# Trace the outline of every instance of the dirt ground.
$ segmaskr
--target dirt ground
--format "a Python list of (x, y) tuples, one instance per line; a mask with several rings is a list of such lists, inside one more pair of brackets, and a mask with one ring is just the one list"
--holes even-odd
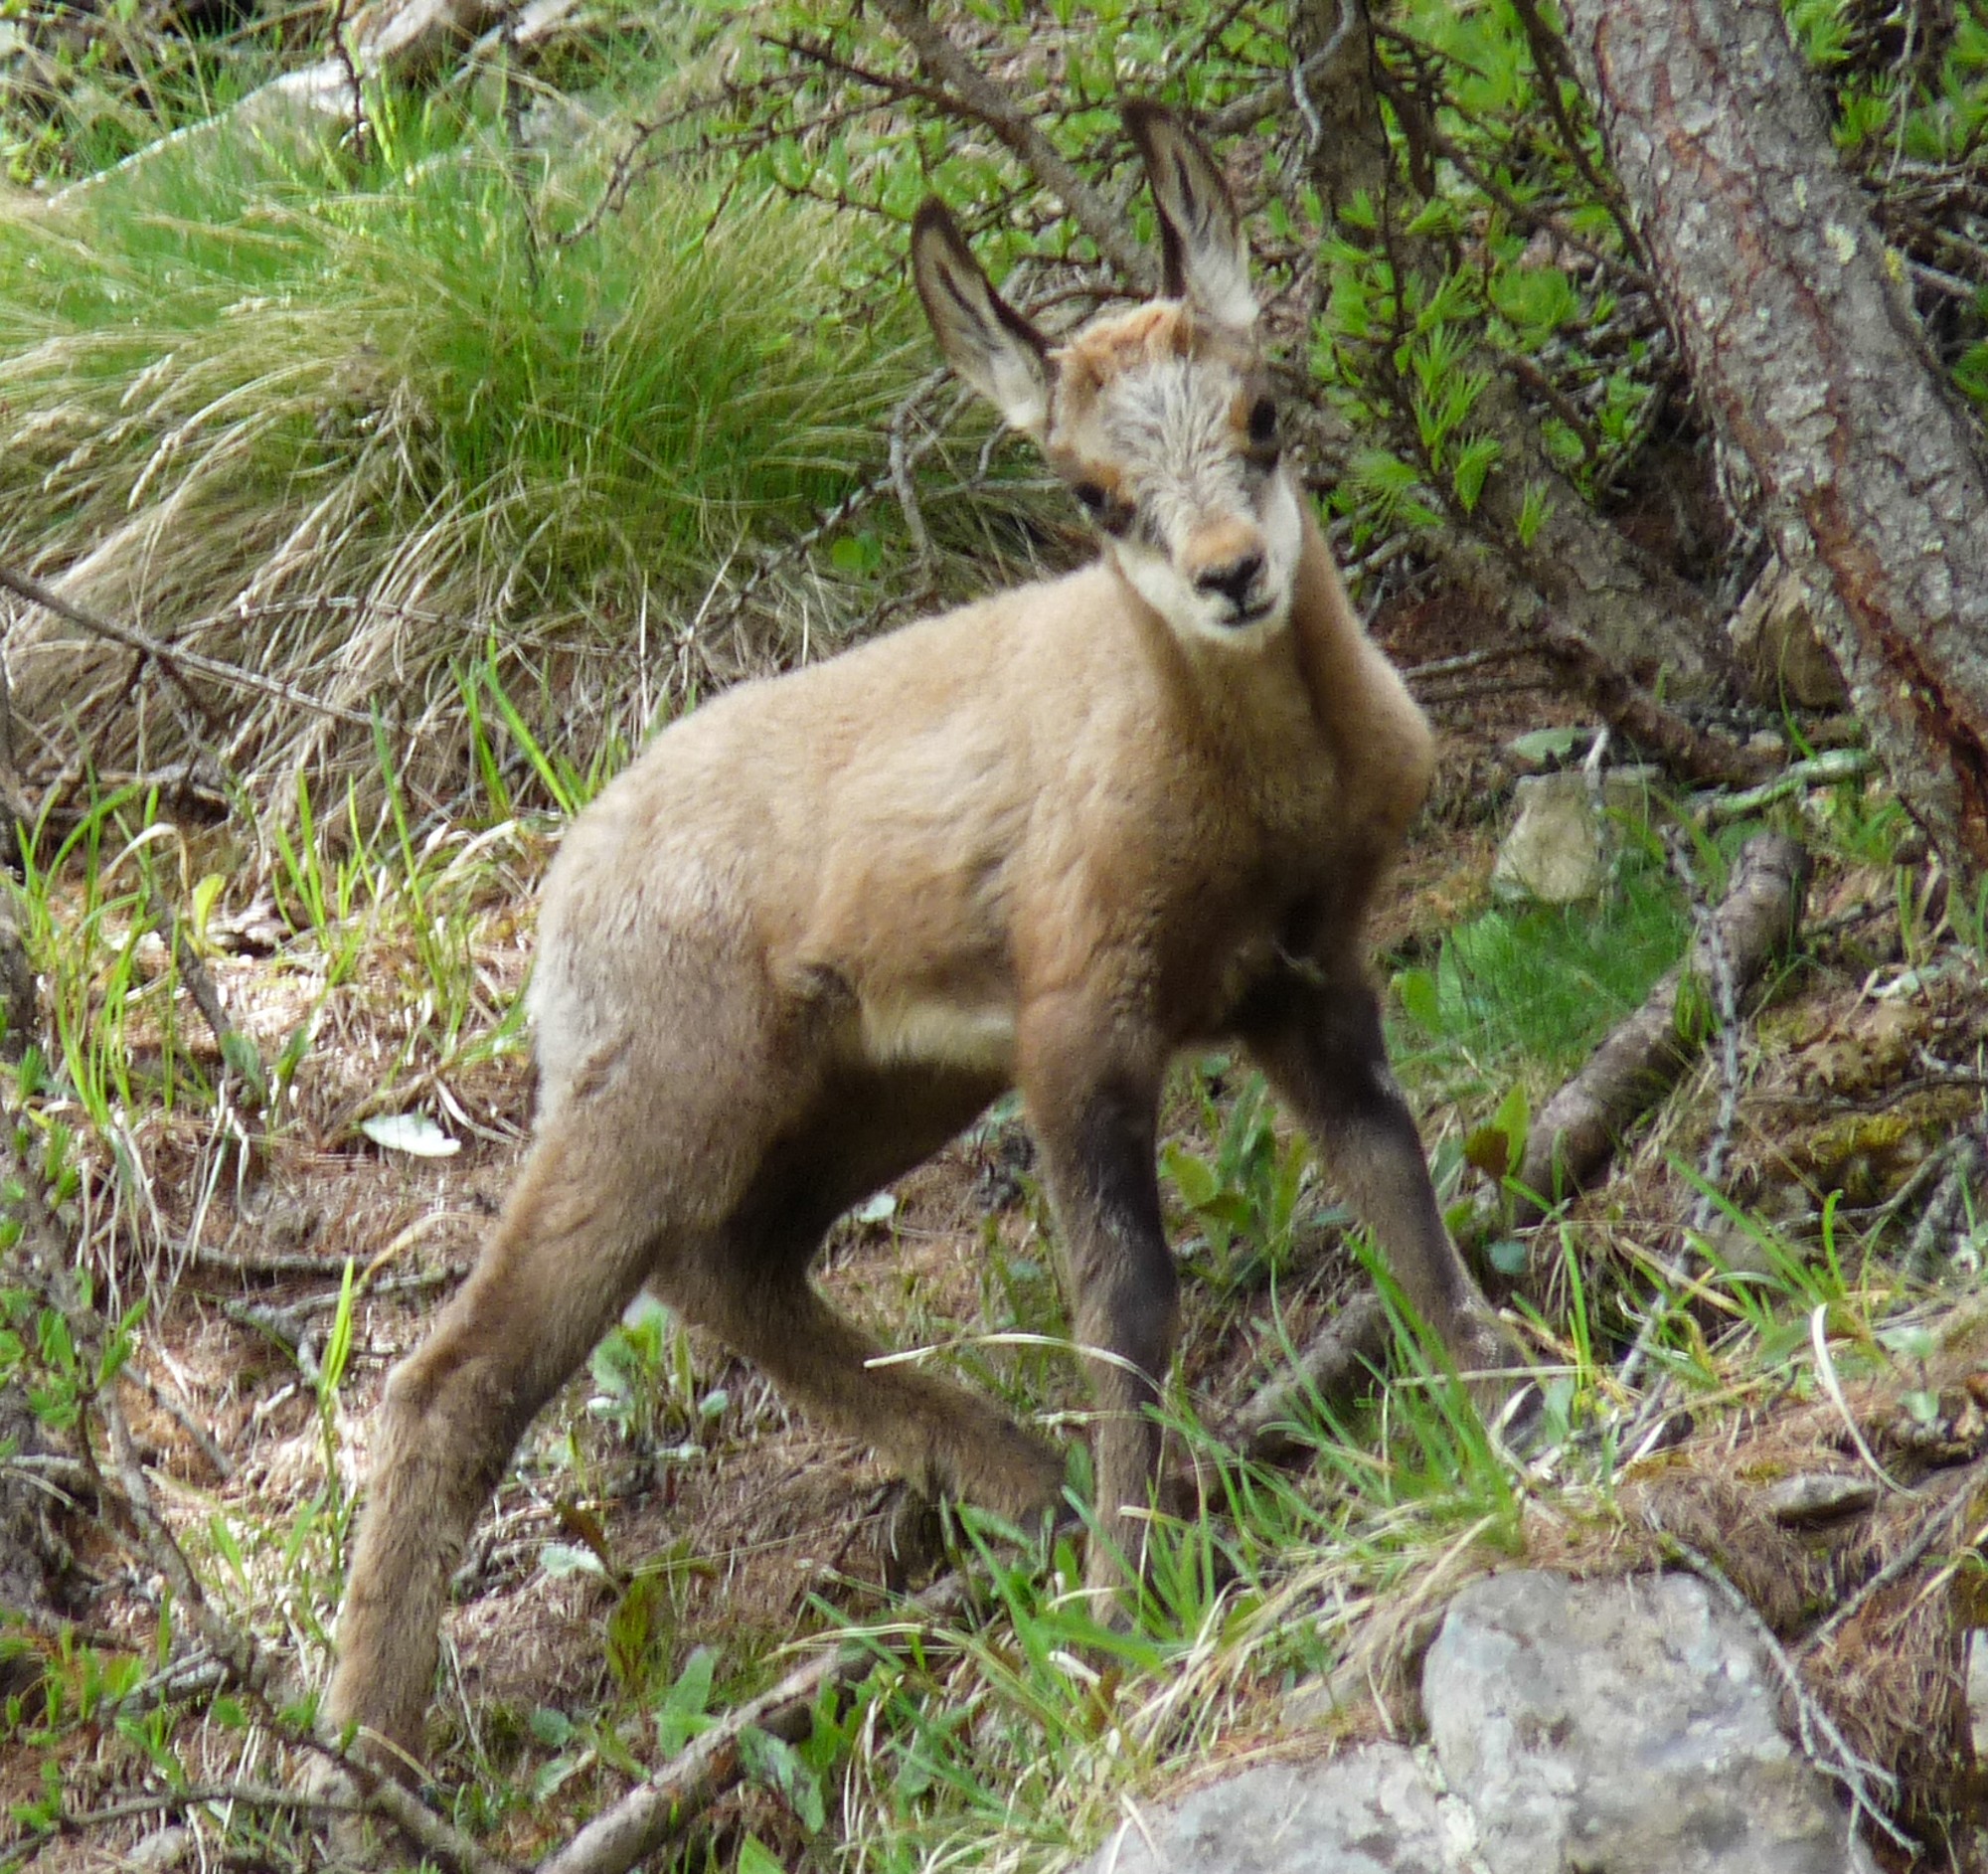
[[(333, 1430), (345, 1487), (361, 1486), (380, 1385), (469, 1264), (523, 1148), (532, 1092), (521, 1048), (450, 1084), (460, 1153), (430, 1160), (383, 1149), (356, 1132), (387, 1013), (355, 994), (345, 1046), (318, 1050), (299, 1082), (297, 1124), (221, 1171), (199, 1140), (164, 1123), (142, 1141), (175, 1267), (145, 1272), (168, 1302), (145, 1323), (125, 1404), (167, 1515), (197, 1548), (215, 1516), (279, 1533), (322, 1485), (325, 1439), (314, 1394), (283, 1334), (320, 1353), (346, 1258), (367, 1274)], [(580, 1712), (609, 1695), (609, 1576), (656, 1573), (673, 1656), (709, 1644), (742, 1686), (766, 1681), (788, 1641), (881, 1604), (897, 1490), (872, 1456), (789, 1413), (763, 1380), (713, 1342), (696, 1337), (661, 1422), (631, 1441), (583, 1373), (541, 1420), (473, 1542), (446, 1624), (447, 1691), (432, 1744), (501, 1760), (534, 1710)], [(1723, 1413), (1678, 1414), (1630, 1484), (1674, 1536), (1717, 1558), (1789, 1640), (1832, 1605), (1855, 1610), (1809, 1661), (1861, 1750), (1948, 1800), (1971, 1781), (1955, 1595), (1980, 1593), (1971, 1571), (1905, 1569), (1891, 1585), (1867, 1586), (1931, 1524), (1980, 1539), (1979, 1455), (1988, 1443), (1988, 1316), (1956, 1314), (1953, 1290), (1926, 1302), (1939, 1350), (1921, 1369), (1854, 1381), (1843, 1402), (1746, 1395)], [(1826, 1192), (1845, 1227), (1880, 1211), (1954, 1131), (1979, 1122), (1988, 1006), (1977, 961), (1950, 943), (1905, 992), (1898, 902), (1890, 873), (1832, 864), (1818, 874), (1810, 914), (1828, 933), (1758, 1022), (1734, 1137), (1731, 1194), (1812, 1239)], [(1055, 1331), (1062, 1317), (1025, 1134), (1012, 1119), (983, 1124), (895, 1189), (895, 1206), (838, 1225), (819, 1269), (824, 1287), (900, 1347), (922, 1345), (983, 1385), (1015, 1381), (1080, 1419), (1082, 1388), (1071, 1363), (1027, 1346), (985, 1345), (985, 1330)], [(1376, 945), (1400, 951), (1484, 906), (1515, 733), (1574, 716), (1521, 661), (1474, 697), (1436, 709), (1442, 756), (1432, 806), (1375, 921)], [(1360, 1279), (1350, 1254), (1328, 1233), (1278, 1294), (1189, 1292), (1182, 1379), (1210, 1424), (1238, 1408)], [(1593, 1243), (1631, 1275), (1674, 1242), (1713, 1106), (1708, 1067), (1580, 1212)], [(157, 1623), (155, 1598), (83, 1522), (68, 1611), (101, 1640), (147, 1651)], [(1774, 1478), (1862, 1473), (1869, 1459), (1890, 1477), (1874, 1510), (1796, 1535), (1761, 1515), (1758, 1495)], [(215, 969), (236, 1019), (266, 1049), (279, 1044), (308, 988), (248, 942)], [(1656, 1538), (1569, 1527), (1543, 1511), (1528, 1520), (1537, 1556), (1594, 1569), (1663, 1559)], [(530, 905), (494, 906), (478, 956), (493, 998), (516, 992), (528, 961)], [(1456, 624), (1408, 609), (1393, 621), (1391, 650), (1406, 665), (1469, 648)], [(116, 1793), (118, 1752), (78, 1732), (63, 1776), (99, 1802)], [(113, 1865), (116, 1834), (51, 1845), (37, 1866)], [(31, 1798), (43, 1772), (27, 1753), (0, 1769), (0, 1805)], [(323, 1605), (291, 1616), (299, 1660), (321, 1674)], [(521, 1820), (495, 1849), (523, 1855), (544, 1844)], [(596, 1563), (548, 1574), (548, 1541)], [(1552, 1273), (1527, 1285), (1551, 1322), (1558, 1298)], [(251, 1553), (244, 1564), (266, 1593), (277, 1563)], [(1431, 1141), (1460, 1120), (1435, 1110), (1423, 1116)], [(1907, 1395), (1939, 1402), (1915, 1417), (1898, 1403)]]

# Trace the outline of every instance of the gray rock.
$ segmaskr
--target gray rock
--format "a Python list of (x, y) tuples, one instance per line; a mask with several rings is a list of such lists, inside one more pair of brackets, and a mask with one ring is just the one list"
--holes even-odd
[(1129, 1819), (1083, 1867), (1082, 1874), (1448, 1874), (1464, 1865), (1447, 1857), (1437, 1802), (1408, 1750), (1374, 1744), (1324, 1762), (1259, 1766)]
[(1777, 1727), (1775, 1686), (1752, 1634), (1694, 1578), (1676, 1575), (1582, 1584), (1543, 1572), (1517, 1571), (1475, 1582), (1455, 1599), (1425, 1663), (1421, 1692), (1442, 1774), (1477, 1816), (1478, 1851), (1489, 1874), (1870, 1874), (1873, 1866), (1829, 1785), (1796, 1755)]
[(1559, 906), (1597, 897), (1606, 882), (1618, 832), (1610, 816), (1640, 814), (1647, 809), (1649, 767), (1612, 770), (1598, 785), (1582, 770), (1573, 769), (1522, 778), (1515, 785), (1516, 818), (1500, 848), (1492, 876), (1493, 893), (1508, 899), (1532, 899)]
[(1878, 1485), (1868, 1476), (1833, 1473), (1802, 1473), (1776, 1480), (1761, 1492), (1761, 1505), (1772, 1519), (1789, 1528), (1819, 1525), (1870, 1509), (1877, 1501)]

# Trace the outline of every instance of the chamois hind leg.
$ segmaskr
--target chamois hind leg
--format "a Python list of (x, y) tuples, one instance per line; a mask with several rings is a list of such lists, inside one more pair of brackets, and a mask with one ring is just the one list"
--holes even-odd
[(1062, 1455), (981, 1395), (911, 1364), (871, 1365), (885, 1347), (824, 1299), (808, 1278), (808, 1266), (828, 1226), (842, 1211), (922, 1160), (971, 1120), (998, 1090), (998, 1084), (964, 1075), (905, 1070), (895, 1073), (832, 1075), (809, 1110), (763, 1159), (747, 1193), (717, 1238), (694, 1257), (672, 1258), (652, 1283), (660, 1297), (760, 1367), (790, 1402), (836, 1431), (874, 1446), (909, 1482), (928, 1495), (955, 1494), (1018, 1520), (1057, 1503), (1066, 1470)]
[(576, 1369), (636, 1292), (653, 1260), (658, 1224), (655, 1187), (616, 1141), (617, 1126), (598, 1112), (557, 1116), (537, 1141), (469, 1279), (437, 1319), (426, 1342), (393, 1372), (381, 1410), (368, 1491), (338, 1629), (338, 1661), (325, 1708), (333, 1725), (357, 1724), (386, 1743), (378, 1761), (405, 1774), (405, 1758), (416, 1756), (435, 1667), (439, 1622), (448, 1586), (468, 1533), (534, 1416)]
[[(1468, 1272), (1443, 1223), (1414, 1119), (1388, 1062), (1377, 996), (1362, 976), (1314, 983), (1289, 976), (1256, 1000), (1241, 1026), (1242, 1038), (1279, 1096), (1309, 1131), (1347, 1201), (1372, 1231), (1408, 1300), (1440, 1338), (1461, 1373), (1507, 1373), (1524, 1358)], [(1510, 1378), (1492, 1378), (1473, 1388), (1483, 1406), (1500, 1405), (1515, 1388)]]
[(797, 1261), (706, 1297), (696, 1316), (763, 1370), (787, 1399), (821, 1424), (875, 1448), (908, 1482), (928, 1496), (957, 1495), (1018, 1521), (1054, 1506), (1066, 1475), (1064, 1459), (1052, 1447), (1022, 1429), (992, 1401), (910, 1364), (868, 1365), (887, 1349), (819, 1295)]

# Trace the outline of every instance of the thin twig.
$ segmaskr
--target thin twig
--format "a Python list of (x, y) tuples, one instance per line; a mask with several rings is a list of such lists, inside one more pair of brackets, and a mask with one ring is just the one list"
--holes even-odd
[[(1867, 1814), (1896, 1845), (1916, 1856), (1920, 1844), (1896, 1824), (1871, 1795), (1874, 1783), (1895, 1800), (1899, 1789), (1896, 1777), (1858, 1754), (1807, 1688), (1798, 1669), (1762, 1618), (1714, 1560), (1667, 1530), (1654, 1512), (1645, 1510), (1645, 1520), (1663, 1545), (1720, 1597), (1746, 1627), (1773, 1664), (1795, 1710), (1799, 1736), (1804, 1752), (1817, 1769), (1845, 1786), (1855, 1814)], [(1817, 1748), (1818, 1737), (1827, 1748), (1827, 1757)]]
[(216, 1476), (225, 1482), (233, 1476), (235, 1465), (220, 1447), (212, 1432), (200, 1422), (188, 1403), (173, 1396), (146, 1372), (134, 1365), (126, 1365), (125, 1374), (141, 1386), (157, 1407), (168, 1414), (194, 1440)]
[(181, 1812), (213, 1803), (276, 1810), (313, 1809), (336, 1813), (366, 1813), (370, 1804), (356, 1795), (332, 1790), (309, 1792), (247, 1782), (191, 1786), (184, 1789), (158, 1791), (83, 1811), (63, 1810), (55, 1824), (66, 1831), (105, 1825), (144, 1814)]
[(191, 705), (207, 716), (208, 712), (187, 686), (187, 673), (197, 673), (218, 682), (358, 727), (371, 729), (371, 715), (316, 698), (287, 682), (180, 647), (171, 646), (133, 627), (111, 621), (89, 611), (35, 579), (0, 564), (0, 587), (80, 627), (150, 659), (179, 687)]
[(1507, 695), (1536, 693), (1559, 688), (1554, 678), (1544, 675), (1484, 679), (1469, 683), (1455, 684), (1421, 693), (1418, 699), (1427, 706), (1436, 707)]
[(342, 76), (350, 97), (351, 119), (351, 146), (355, 159), (364, 161), (371, 135), (371, 125), (366, 111), (362, 80), (349, 38), (352, 0), (338, 0), (330, 26), (332, 57)]
[(889, 470), (910, 541), (922, 573), (929, 579), (932, 565), (932, 543), (920, 509), (911, 472), (906, 430), (910, 418), (925, 394), (922, 384), (905, 398), (894, 413), (889, 431)]
[(1039, 127), (1035, 117), (1017, 105), (966, 57), (932, 16), (923, 0), (877, 0), (878, 9), (911, 47), (927, 74), (950, 92), (949, 110), (990, 130), (1063, 204), (1099, 252), (1129, 284), (1142, 291), (1152, 275), (1149, 257), (1125, 233), (1118, 215), (1068, 162)]
[[(852, 1639), (799, 1666), (767, 1692), (733, 1710), (634, 1789), (601, 1812), (563, 1847), (539, 1863), (535, 1874), (620, 1874), (681, 1835), (692, 1819), (738, 1781), (744, 1771), (744, 1738), (756, 1730), (794, 1740), (807, 1736), (815, 1709), (825, 1694), (862, 1679), (877, 1662), (871, 1647)], [(957, 1575), (947, 1575), (911, 1603), (921, 1620), (951, 1611), (963, 1597), (964, 1587)]]
[(1515, 643), (1487, 646), (1458, 655), (1436, 659), (1404, 669), (1400, 673), (1405, 681), (1411, 683), (1458, 674), (1496, 662), (1505, 662), (1536, 654), (1536, 646)]
[(220, 1050), (224, 1071), (235, 1078), (249, 1108), (259, 1110), (267, 1102), (268, 1077), (255, 1044), (239, 1030), (229, 1017), (207, 965), (186, 934), (184, 925), (155, 883), (150, 887), (148, 901), (153, 923), (164, 937), (179, 973)]
[(1201, 127), (1208, 135), (1219, 137), (1249, 130), (1289, 98), (1305, 122), (1307, 137), (1314, 147), (1324, 132), (1309, 95), (1309, 85), (1343, 49), (1356, 16), (1352, 0), (1342, 0), (1334, 32), (1300, 64), (1201, 119)]
[(1944, 1530), (1948, 1530), (1973, 1500), (1973, 1482), (1983, 1466), (1978, 1459), (1964, 1472), (1960, 1483), (1946, 1502), (1925, 1518), (1911, 1540), (1852, 1596), (1802, 1639), (1796, 1649), (1797, 1656), (1805, 1656), (1820, 1649), (1855, 1618), (1883, 1591), (1903, 1579), (1920, 1562)]
[(1847, 748), (1827, 751), (1812, 758), (1792, 763), (1783, 772), (1758, 785), (1734, 793), (1713, 793), (1695, 805), (1694, 814), (1702, 825), (1717, 826), (1737, 821), (1797, 792), (1861, 777), (1875, 769), (1875, 757), (1865, 748)]

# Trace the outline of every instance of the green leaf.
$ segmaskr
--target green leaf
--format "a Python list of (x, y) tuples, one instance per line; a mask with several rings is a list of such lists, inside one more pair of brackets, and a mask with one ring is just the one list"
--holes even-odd
[(1494, 437), (1482, 436), (1469, 441), (1454, 457), (1451, 473), (1454, 491), (1466, 512), (1474, 511), (1488, 475), (1502, 457), (1502, 447)]
[(1522, 547), (1530, 549), (1552, 512), (1552, 502), (1544, 484), (1532, 483), (1526, 490), (1514, 525)]
[(573, 1723), (565, 1714), (553, 1708), (540, 1706), (533, 1709), (528, 1720), (528, 1727), (535, 1740), (553, 1749), (559, 1749), (572, 1739), (575, 1729)]
[(1577, 745), (1591, 738), (1593, 731), (1577, 725), (1564, 725), (1530, 732), (1516, 738), (1508, 745), (1513, 753), (1526, 762), (1540, 765), (1566, 759)]
[(239, 1077), (252, 1101), (259, 1105), (266, 1099), (266, 1082), (259, 1054), (252, 1041), (235, 1029), (229, 1029), (221, 1036), (221, 1051), (224, 1064)]
[(667, 1615), (668, 1605), (662, 1577), (644, 1574), (633, 1579), (609, 1616), (606, 1632), (606, 1658), (610, 1670), (618, 1684), (630, 1692), (639, 1688), (653, 1656), (662, 1623), (658, 1617)]
[(217, 1512), (210, 1517), (209, 1531), (216, 1548), (229, 1565), (239, 1584), (246, 1590), (248, 1585), (243, 1555), (231, 1526), (221, 1513)]
[(1397, 972), (1392, 983), (1407, 1015), (1431, 1035), (1440, 1033), (1440, 992), (1434, 972), (1424, 967), (1413, 967)]
[(348, 1257), (345, 1261), (338, 1299), (319, 1374), (319, 1399), (327, 1408), (335, 1398), (349, 1358), (353, 1336), (356, 1270), (354, 1260)]
[(700, 1646), (692, 1651), (655, 1713), (659, 1749), (666, 1756), (675, 1756), (710, 1724), (708, 1713), (713, 1687), (716, 1654), (708, 1647)]
[(1495, 1181), (1501, 1181), (1513, 1167), (1508, 1135), (1494, 1121), (1474, 1128), (1464, 1138), (1464, 1154), (1466, 1161), (1474, 1168)]
[(1198, 1211), (1206, 1207), (1220, 1191), (1220, 1180), (1214, 1168), (1197, 1155), (1178, 1144), (1170, 1142), (1162, 1151), (1162, 1166), (1186, 1205)]
[(1524, 1276), (1529, 1266), (1529, 1252), (1526, 1244), (1516, 1239), (1506, 1238), (1492, 1243), (1485, 1253), (1492, 1267), (1502, 1275), (1514, 1278)]
[(826, 1823), (825, 1805), (820, 1782), (786, 1741), (768, 1733), (754, 1729), (741, 1734), (742, 1755), (755, 1781), (779, 1793), (809, 1833), (819, 1832)]
[(738, 1874), (787, 1874), (779, 1860), (752, 1835), (748, 1835), (741, 1841), (737, 1862)]
[(600, 1558), (585, 1546), (549, 1541), (542, 1547), (539, 1564), (545, 1574), (555, 1579), (576, 1574), (590, 1574), (605, 1580), (607, 1572)]
[(205, 876), (196, 883), (190, 895), (189, 907), (193, 936), (196, 943), (204, 943), (213, 909), (226, 883), (223, 875), (216, 873)]
[(1514, 1083), (1494, 1114), (1491, 1123), (1501, 1131), (1507, 1140), (1509, 1164), (1514, 1168), (1523, 1161), (1530, 1130), (1530, 1103), (1524, 1084)]
[(874, 574), (882, 564), (883, 548), (879, 536), (866, 529), (863, 533), (840, 536), (830, 547), (830, 562), (837, 572), (851, 578), (866, 578)]

